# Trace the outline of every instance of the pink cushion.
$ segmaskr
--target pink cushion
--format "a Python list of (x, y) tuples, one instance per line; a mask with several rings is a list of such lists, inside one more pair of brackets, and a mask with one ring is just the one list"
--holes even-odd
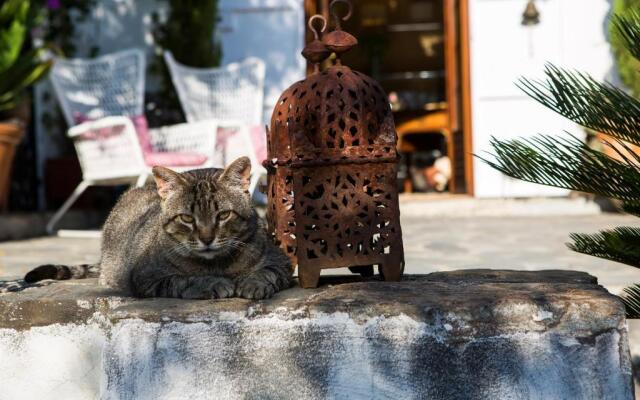
[[(254, 148), (256, 160), (260, 163), (265, 160), (267, 155), (266, 134), (263, 126), (259, 125), (253, 125), (249, 127), (249, 133), (250, 139)], [(217, 132), (216, 143), (216, 152), (222, 155), (230, 137), (237, 134), (237, 128), (219, 128)]]
[[(199, 166), (205, 163), (208, 157), (199, 153), (185, 152), (154, 152), (146, 118), (144, 115), (137, 115), (130, 118), (135, 129), (144, 156), (145, 162), (148, 166), (171, 166), (175, 167), (188, 166)], [(91, 120), (83, 115), (76, 113), (74, 116), (75, 123), (78, 124)]]
[(136, 116), (130, 117), (136, 131), (141, 148), (144, 154), (153, 152), (151, 137), (149, 130), (147, 121), (145, 115), (138, 115)]
[(260, 164), (265, 160), (267, 156), (266, 135), (265, 131), (264, 126), (260, 125), (255, 125), (250, 128), (250, 131), (255, 150), (256, 158)]
[(73, 115), (74, 121), (77, 125), (85, 122), (95, 120), (91, 118), (90, 118), (85, 115), (78, 112), (74, 112)]
[[(153, 151), (151, 137), (149, 132), (148, 125), (145, 115), (138, 115), (130, 117), (130, 118), (137, 134), (140, 145), (142, 150), (145, 154)], [(76, 124), (80, 124), (94, 119), (89, 118), (85, 115), (78, 113), (74, 113), (74, 120)]]
[(192, 166), (199, 166), (203, 164), (207, 161), (207, 156), (201, 154), (188, 152), (150, 152), (144, 154), (146, 164), (150, 166), (167, 166), (171, 167)]

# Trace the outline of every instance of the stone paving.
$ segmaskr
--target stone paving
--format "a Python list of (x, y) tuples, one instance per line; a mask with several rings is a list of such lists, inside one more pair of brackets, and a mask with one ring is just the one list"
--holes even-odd
[(599, 282), (614, 294), (619, 294), (625, 286), (635, 282), (640, 282), (640, 269), (572, 252), (566, 246), (571, 232), (583, 232), (588, 233), (621, 225), (640, 226), (640, 219), (634, 217), (615, 214), (601, 214), (599, 215), (563, 217), (489, 217), (437, 219), (408, 219), (402, 221), (407, 273), (417, 273), (472, 268), (500, 268), (524, 270), (555, 269), (564, 269), (584, 271), (598, 278)]
[[(575, 253), (565, 247), (570, 232), (591, 232), (620, 225), (640, 225), (640, 219), (616, 214), (601, 214), (599, 215), (563, 217), (506, 217), (432, 218), (421, 217), (403, 218), (402, 223), (407, 273), (419, 273), (470, 268), (501, 268), (527, 270), (546, 269), (565, 269), (585, 271), (597, 277), (600, 283), (613, 293), (619, 294), (624, 286), (634, 282), (640, 282), (640, 269)], [(21, 241), (0, 242), (0, 278), (21, 276), (34, 266), (45, 263), (75, 264), (96, 262), (99, 254), (99, 239), (89, 239), (47, 237)]]

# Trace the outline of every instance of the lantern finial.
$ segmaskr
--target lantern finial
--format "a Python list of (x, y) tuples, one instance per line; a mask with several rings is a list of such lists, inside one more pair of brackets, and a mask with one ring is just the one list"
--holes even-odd
[[(352, 6), (350, 1), (346, 0), (333, 0), (330, 5), (331, 14), (335, 25), (335, 30), (327, 34), (323, 38), (323, 42), (329, 50), (336, 53), (336, 64), (341, 65), (340, 55), (353, 47), (358, 43), (357, 39), (349, 33), (342, 30), (340, 21), (346, 21), (352, 16)], [(339, 3), (345, 3), (348, 7), (347, 14), (341, 17), (338, 14), (335, 6)]]
[[(303, 57), (314, 64), (314, 73), (319, 72), (319, 64), (327, 58), (331, 52), (321, 40), (319, 32), (324, 32), (327, 26), (327, 20), (321, 15), (316, 14), (311, 17), (308, 22), (308, 26), (314, 35), (314, 40), (305, 46), (302, 52)], [(314, 25), (314, 20), (318, 20), (322, 21), (322, 25), (319, 30)]]
[[(333, 0), (330, 5), (330, 9), (336, 25), (336, 30), (341, 30), (340, 19), (346, 21), (351, 17), (353, 8), (351, 2), (347, 0)], [(344, 3), (348, 6), (347, 14), (340, 18), (338, 15), (336, 9), (335, 5), (339, 3)]]

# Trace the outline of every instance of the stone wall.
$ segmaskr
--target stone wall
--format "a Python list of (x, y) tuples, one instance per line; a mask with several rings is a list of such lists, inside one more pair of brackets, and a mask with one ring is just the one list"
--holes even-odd
[(433, 399), (633, 399), (633, 387), (623, 305), (586, 274), (560, 271), (526, 272), (477, 270), (411, 276), (399, 283), (363, 282), (328, 284), (315, 290), (290, 289), (267, 301), (253, 302), (240, 299), (193, 301), (166, 299), (137, 300), (120, 297), (96, 286), (93, 280), (60, 282), (19, 292), (0, 295), (0, 399), (84, 399), (263, 398), (320, 399), (428, 398)]

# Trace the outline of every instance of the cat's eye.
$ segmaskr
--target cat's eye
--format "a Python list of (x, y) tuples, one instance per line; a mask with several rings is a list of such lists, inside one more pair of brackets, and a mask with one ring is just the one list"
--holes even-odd
[(190, 215), (185, 214), (181, 214), (179, 217), (180, 221), (186, 223), (186, 224), (190, 224), (194, 222), (194, 218)]
[(232, 212), (230, 211), (224, 211), (219, 213), (218, 214), (218, 220), (220, 220), (220, 221), (228, 219), (231, 216)]

